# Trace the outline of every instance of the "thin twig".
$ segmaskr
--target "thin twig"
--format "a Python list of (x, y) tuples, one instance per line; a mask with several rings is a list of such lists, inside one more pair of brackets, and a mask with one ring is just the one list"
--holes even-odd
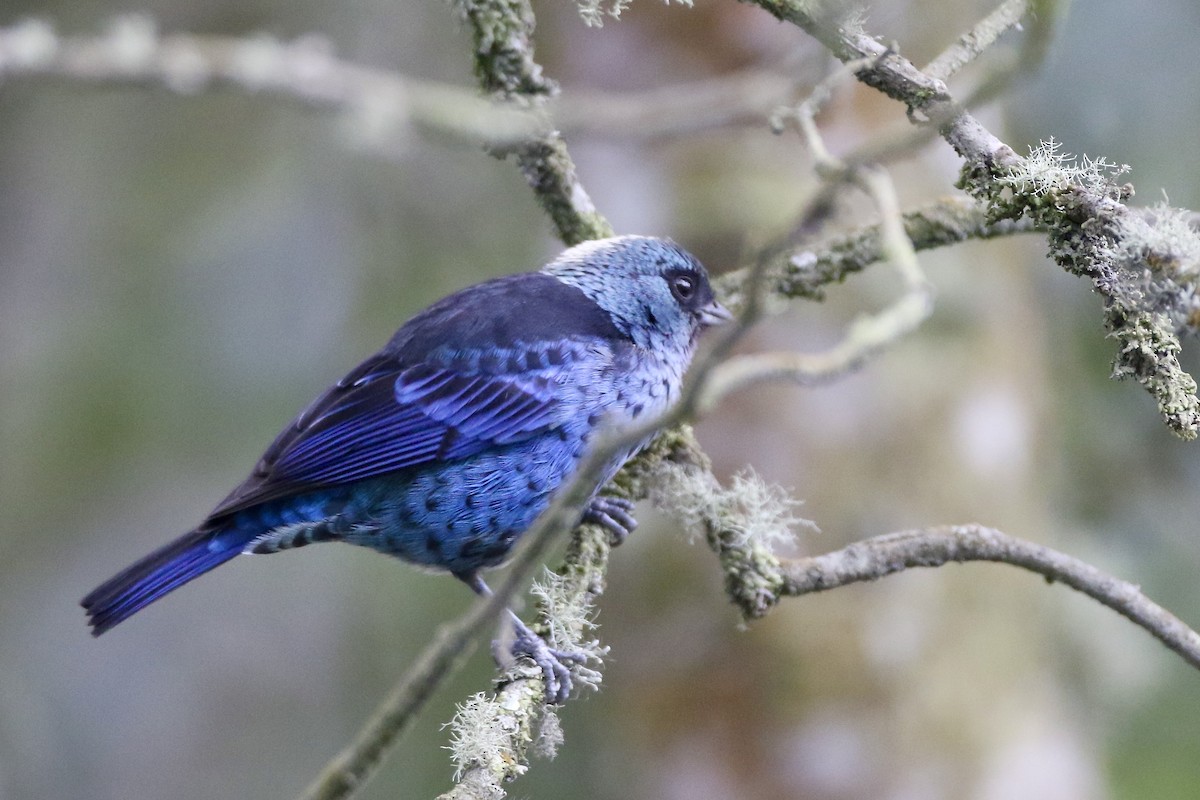
[(377, 768), (389, 746), (409, 727), (434, 691), (442, 681), (457, 671), (472, 650), (477, 635), (487, 623), (494, 622), (504, 601), (493, 597), (479, 600), (463, 617), (441, 628), (433, 640), (419, 655), (415, 662), (377, 707), (371, 717), (348, 745), (326, 764), (311, 784), (298, 796), (300, 800), (337, 800), (350, 796), (365, 783)]
[[(724, 572), (727, 593), (747, 621), (767, 615), (781, 600), (881, 578), (913, 567), (939, 567), (952, 562), (985, 561), (1008, 564), (1037, 573), (1050, 581), (1063, 583), (1114, 610), (1154, 636), (1192, 667), (1200, 669), (1200, 634), (1148, 598), (1137, 587), (1069, 555), (978, 524), (942, 526), (877, 536), (816, 557), (781, 559), (770, 550), (769, 541), (783, 533), (763, 529), (760, 519), (757, 534), (748, 537), (746, 526), (725, 508), (713, 505), (711, 512), (690, 515), (718, 559)], [(709, 472), (696, 467), (676, 470), (676, 483), (692, 486), (691, 493), (716, 494), (723, 491)], [(785, 525), (792, 520), (782, 519), (774, 524)]]
[(932, 78), (940, 80), (948, 79), (992, 46), (999, 37), (1017, 25), (1030, 12), (1031, 0), (1006, 0), (921, 70)]
[(1064, 553), (976, 524), (966, 524), (902, 532), (875, 537), (824, 555), (782, 562), (784, 580), (781, 595), (798, 596), (828, 590), (854, 583), (875, 580), (913, 567), (937, 567), (954, 562), (985, 561), (1008, 564), (1037, 573), (1052, 582), (1063, 583), (1114, 610), (1151, 634), (1193, 667), (1200, 669), (1200, 635), (1169, 612), (1146, 597), (1138, 587)]
[(874, 165), (848, 166), (830, 153), (816, 124), (816, 115), (832, 95), (833, 87), (869, 65), (865, 60), (848, 62), (816, 86), (810, 96), (792, 110), (777, 112), (774, 124), (778, 130), (785, 118), (793, 118), (813, 156), (817, 173), (835, 187), (846, 181), (855, 184), (870, 197), (881, 217), (879, 232), (880, 255), (894, 265), (901, 277), (905, 293), (884, 311), (857, 319), (838, 345), (826, 352), (816, 356), (780, 352), (733, 357), (718, 367), (700, 403), (701, 412), (710, 409), (731, 393), (765, 382), (788, 380), (809, 384), (829, 380), (858, 368), (868, 359), (917, 328), (933, 311), (933, 290), (920, 267), (912, 242), (908, 237), (893, 183), (885, 169)]
[[(975, 109), (995, 99), (1010, 90), (1019, 78), (1038, 73), (1045, 61), (1062, 15), (1062, 0), (1029, 0), (1029, 11), (1020, 23), (1025, 32), (1019, 51), (1014, 54), (999, 54), (999, 61), (971, 88), (966, 92), (960, 102), (964, 109)], [(876, 134), (843, 158), (848, 165), (871, 163), (887, 163), (910, 154), (939, 137), (939, 132), (935, 126), (901, 127), (890, 126)]]
[(854, 321), (841, 341), (831, 349), (816, 355), (776, 352), (740, 356), (729, 359), (717, 369), (701, 408), (710, 408), (732, 393), (767, 382), (791, 381), (807, 385), (826, 382), (859, 368), (863, 363), (920, 326), (933, 310), (933, 292), (921, 269), (912, 244), (906, 233), (891, 180), (881, 168), (861, 168), (855, 171), (861, 184), (876, 204), (882, 219), (880, 226), (882, 256), (896, 267), (902, 278), (905, 291), (892, 305), (873, 315), (865, 315)]
[(868, 58), (845, 63), (817, 84), (806, 98), (794, 108), (780, 108), (772, 117), (771, 124), (776, 133), (782, 132), (786, 119), (794, 120), (814, 159), (814, 167), (820, 177), (832, 182), (844, 179), (845, 164), (831, 154), (825, 145), (816, 123), (816, 116), (832, 97), (833, 89), (854, 75), (857, 71), (870, 65)]
[(319, 110), (338, 112), (351, 122), (350, 131), (359, 142), (385, 153), (395, 149), (410, 125), (460, 140), (500, 147), (522, 141), (546, 128), (546, 123), (526, 111), (489, 102), (462, 88), (413, 79), (341, 60), (325, 38), (309, 35), (287, 43), (265, 35), (243, 38), (160, 33), (151, 18), (140, 15), (118, 17), (103, 34), (92, 36), (59, 36), (47, 22), (33, 20), (0, 29), (0, 84), (20, 79), (49, 78), (96, 84), (119, 84), (160, 87), (185, 96), (222, 87), (273, 96)]
[(757, 69), (696, 82), (666, 86), (640, 92), (611, 93), (592, 91), (579, 91), (554, 99), (548, 108), (557, 127), (566, 136), (578, 135), (590, 138), (649, 141), (680, 137), (733, 126), (762, 126), (773, 109), (786, 102), (798, 90), (795, 77)]

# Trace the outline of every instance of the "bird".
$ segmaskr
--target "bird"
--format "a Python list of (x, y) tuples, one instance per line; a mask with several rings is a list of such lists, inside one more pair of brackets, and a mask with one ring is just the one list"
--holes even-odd
[[(405, 323), (382, 348), (317, 397), (270, 444), (248, 477), (227, 495), (199, 525), (102, 583), (81, 600), (94, 636), (101, 635), (156, 600), (239, 555), (275, 553), (321, 542), (341, 542), (367, 547), (422, 567), (450, 573), (482, 596), (491, 593), (480, 572), (503, 562), (520, 536), (549, 505), (556, 490), (570, 479), (603, 427), (619, 431), (663, 414), (677, 401), (701, 331), (732, 318), (716, 299), (703, 264), (671, 240), (645, 236), (621, 236), (577, 244), (535, 271), (504, 276), (467, 287), (432, 304)], [(571, 690), (569, 665), (578, 655), (553, 649), (509, 610), (514, 630), (511, 653), (530, 656), (545, 675), (548, 702), (564, 703)], [(599, 493), (624, 462), (649, 441), (650, 435), (617, 453), (604, 467), (580, 520), (600, 522), (618, 543), (636, 526), (631, 502)]]

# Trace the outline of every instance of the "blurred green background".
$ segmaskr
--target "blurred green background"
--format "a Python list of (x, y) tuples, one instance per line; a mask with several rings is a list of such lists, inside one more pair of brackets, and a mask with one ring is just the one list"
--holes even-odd
[[(159, 92), (34, 82), (0, 85), (0, 798), (290, 798), (351, 735), (440, 624), (471, 601), (459, 584), (347, 546), (233, 562), (93, 642), (76, 601), (99, 581), (194, 524), (248, 469), (285, 420), (425, 304), (466, 283), (536, 265), (559, 248), (515, 168), (472, 148), (413, 135), (390, 160), (354, 148), (337, 122), (278, 101), (231, 92), (183, 98)], [(516, 797), (1072, 800), (1076, 798), (1194, 799), (1200, 791), (1200, 677), (1144, 633), (1092, 602), (1005, 566), (950, 566), (789, 602), (746, 632), (739, 629), (712, 556), (647, 507), (641, 529), (615, 555), (599, 622), (612, 652), (603, 690), (565, 709), (566, 747), (511, 788)], [(823, 532), (803, 539), (810, 552), (908, 526), (975, 520), (1074, 553), (1136, 583), (1193, 625), (1200, 624), (1198, 500), (1200, 445), (1175, 441), (1139, 388), (1106, 380), (1113, 349), (1099, 325), (1099, 299), (1044, 259), (1037, 236), (933, 252), (922, 258), (939, 293), (934, 319), (860, 374), (824, 389), (773, 388), (734, 398), (699, 427), (721, 475), (748, 465), (794, 491)], [(1193, 45), (1200, 9), (1192, 0), (1160, 0), (1150, 10), (1116, 0), (1096, 0), (1073, 7), (1046, 69), (980, 116), (1018, 150), (1052, 135), (1072, 151), (1130, 164), (1139, 202), (1200, 207), (1194, 144), (1200, 109)], [(814, 185), (800, 142), (759, 127), (666, 142), (572, 138), (583, 183), (620, 232), (671, 235), (720, 272), (789, 223)], [(566, 91), (645, 89), (791, 59), (802, 86), (828, 65), (803, 34), (746, 5), (706, 0), (691, 10), (640, 0), (620, 22), (588, 30), (567, 3), (537, 3), (539, 56)], [(326, 34), (343, 57), (470, 87), (469, 40), (443, 2), (153, 2), (141, 5), (167, 32)], [(465, 672), (444, 688), (362, 797), (430, 797), (450, 784), (445, 730), (454, 702), (485, 686), (492, 670), (481, 647)], [(755, 330), (745, 347), (815, 349), (832, 344), (855, 312), (881, 307), (898, 288), (886, 269), (877, 268)], [(885, 1), (872, 8), (867, 26), (922, 64), (990, 7), (986, 2)], [(902, 109), (866, 90), (844, 88), (821, 121), (833, 150), (843, 153), (902, 118)], [(95, 33), (128, 6), (101, 3), (3, 3), (0, 24), (43, 16), (65, 33)], [(893, 169), (907, 204), (948, 194), (958, 163), (938, 142)]]

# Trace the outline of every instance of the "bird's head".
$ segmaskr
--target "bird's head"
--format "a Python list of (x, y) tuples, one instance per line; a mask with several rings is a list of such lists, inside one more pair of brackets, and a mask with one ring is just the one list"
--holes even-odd
[(689, 355), (699, 330), (728, 321), (732, 316), (715, 298), (705, 269), (699, 261), (673, 242), (659, 238), (639, 236), (623, 236), (586, 242), (569, 249), (544, 267), (543, 271), (577, 287), (609, 314), (616, 326), (642, 347), (667, 348)]

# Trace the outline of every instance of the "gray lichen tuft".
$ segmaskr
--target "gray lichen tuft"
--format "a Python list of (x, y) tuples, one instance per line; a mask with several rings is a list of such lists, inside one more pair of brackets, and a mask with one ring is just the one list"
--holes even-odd
[(794, 528), (798, 526), (816, 530), (815, 524), (795, 515), (793, 511), (800, 503), (779, 487), (768, 484), (750, 469), (735, 475), (728, 488), (722, 487), (710, 472), (663, 460), (659, 466), (650, 497), (657, 506), (680, 521), (691, 536), (702, 536), (718, 555), (724, 569), (727, 594), (740, 609), (745, 620), (762, 617), (778, 602), (785, 580), (776, 550), (795, 542)]
[[(456, 715), (448, 725), (452, 731), (448, 747), (455, 769), (454, 781), (461, 781), (470, 770), (480, 768), (487, 774), (502, 773), (512, 768), (518, 760), (517, 753), (512, 749), (513, 734), (517, 724), (498, 700), (478, 692), (459, 706)], [(518, 765), (517, 772), (523, 772), (525, 767)]]
[(1200, 306), (1195, 287), (1200, 273), (1200, 239), (1185, 213), (1163, 205), (1138, 213), (1123, 204), (1133, 193), (1132, 186), (1115, 182), (1129, 168), (1100, 158), (1076, 157), (1063, 152), (1060, 144), (1053, 139), (1036, 146), (1024, 160), (1013, 155), (988, 178), (985, 167), (977, 164), (965, 170), (961, 185), (987, 203), (992, 220), (1028, 216), (1047, 234), (1050, 256), (1067, 271), (1089, 278), (1097, 292), (1105, 298), (1104, 322), (1118, 346), (1112, 374), (1117, 379), (1133, 378), (1155, 398), (1164, 421), (1181, 438), (1194, 439), (1200, 431), (1200, 402), (1195, 379), (1180, 366), (1181, 337), (1200, 334)]

